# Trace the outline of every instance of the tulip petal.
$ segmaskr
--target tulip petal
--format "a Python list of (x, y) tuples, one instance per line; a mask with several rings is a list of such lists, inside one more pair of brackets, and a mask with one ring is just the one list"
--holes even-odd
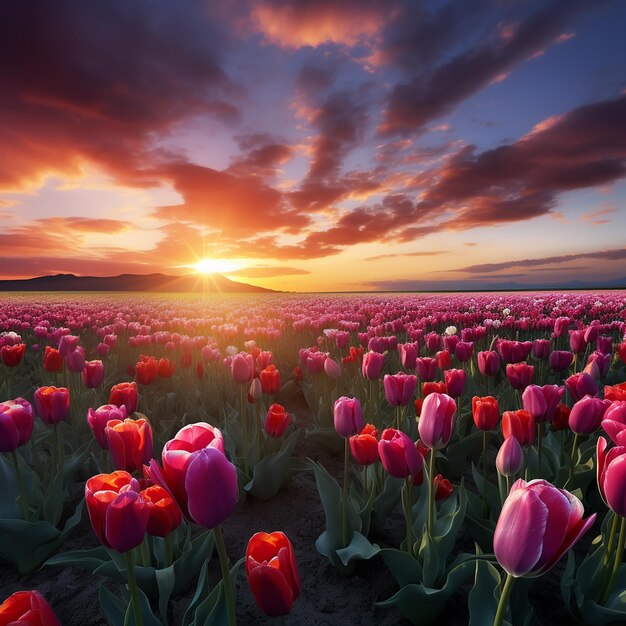
[(291, 610), (294, 599), (292, 590), (284, 576), (280, 570), (268, 565), (261, 564), (251, 568), (248, 577), (249, 584), (258, 605), (264, 613), (271, 617), (276, 617), (287, 615)]
[(148, 506), (141, 496), (136, 491), (125, 491), (117, 496), (109, 505), (106, 512), (106, 538), (112, 548), (119, 552), (125, 552), (141, 544), (145, 535), (149, 516)]
[(620, 450), (623, 452), (624, 448), (613, 448), (609, 453), (603, 475), (604, 492), (608, 506), (614, 511), (623, 517), (626, 517), (626, 489), (623, 488), (626, 483), (626, 454), (612, 455), (613, 450)]
[[(539, 496), (548, 509), (548, 516), (545, 531), (543, 537), (543, 547), (541, 557), (535, 566), (542, 567), (545, 563), (550, 561), (554, 555), (558, 553), (562, 545), (570, 527), (570, 518), (572, 510), (569, 499), (560, 491), (548, 483), (539, 485), (533, 488), (533, 489)], [(575, 524), (580, 520), (580, 516), (574, 523)]]
[(526, 489), (519, 489), (511, 492), (502, 509), (494, 534), (494, 551), (497, 559), (503, 569), (515, 577), (523, 576), (531, 571), (540, 558), (543, 547), (542, 540), (546, 527), (548, 516), (548, 509), (539, 496), (534, 491)]

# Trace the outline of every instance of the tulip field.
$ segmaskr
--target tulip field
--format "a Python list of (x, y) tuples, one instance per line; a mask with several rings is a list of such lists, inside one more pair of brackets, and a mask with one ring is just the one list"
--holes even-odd
[(82, 294), (4, 293), (0, 299), (0, 624), (232, 626), (236, 624), (449, 624), (453, 625), (626, 624), (626, 291), (447, 294)]

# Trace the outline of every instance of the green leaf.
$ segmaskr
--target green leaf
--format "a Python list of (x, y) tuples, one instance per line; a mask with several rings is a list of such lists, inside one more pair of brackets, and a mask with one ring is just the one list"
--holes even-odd
[[(103, 585), (99, 585), (99, 600), (101, 608), (113, 626), (124, 626), (128, 604), (128, 600), (124, 601), (103, 586)], [(144, 593), (139, 588), (138, 590), (143, 626), (161, 626), (160, 622), (153, 613), (148, 600)], [(133, 610), (128, 610), (128, 617), (127, 626), (137, 626), (134, 617)]]
[(343, 438), (338, 435), (334, 427), (321, 427), (306, 431), (306, 437), (321, 445), (333, 454), (338, 454), (343, 450), (344, 446)]
[(401, 587), (411, 584), (419, 584), (422, 580), (422, 568), (417, 560), (405, 551), (401, 550), (387, 548), (378, 551), (386, 565), (400, 586)]
[(499, 570), (492, 564), (486, 561), (480, 561), (476, 560), (474, 584), (469, 594), (468, 603), (470, 618), (469, 626), (481, 626), (489, 624), (493, 624), (498, 604), (498, 599), (496, 596), (496, 589), (501, 585), (501, 576)]
[(92, 572), (105, 562), (109, 561), (110, 557), (108, 551), (102, 546), (85, 550), (80, 550), (68, 551), (54, 556), (46, 561), (45, 566), (73, 566), (88, 570)]
[(349, 565), (352, 561), (359, 560), (367, 560), (373, 557), (379, 553), (380, 549), (378, 545), (370, 543), (368, 539), (360, 533), (355, 531), (352, 535), (350, 543), (347, 547), (337, 550), (337, 554), (345, 566)]
[(154, 570), (158, 589), (158, 596), (159, 610), (163, 623), (167, 625), (167, 620), (168, 606), (170, 598), (175, 586), (176, 578), (174, 565), (172, 565), (167, 568)]

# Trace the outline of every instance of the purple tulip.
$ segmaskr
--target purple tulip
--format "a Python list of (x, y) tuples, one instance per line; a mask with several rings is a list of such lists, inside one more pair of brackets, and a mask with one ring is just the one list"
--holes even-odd
[(361, 432), (364, 426), (361, 406), (358, 399), (342, 396), (335, 401), (334, 406), (334, 423), (335, 429), (340, 436), (346, 438)]
[(514, 475), (521, 470), (523, 463), (523, 451), (521, 445), (516, 437), (510, 436), (505, 439), (498, 452), (496, 458), (496, 466), (498, 471), (501, 475), (509, 477)]
[(473, 354), (474, 346), (473, 342), (461, 341), (457, 343), (454, 353), (456, 357), (461, 363), (465, 363), (471, 358)]
[(554, 370), (558, 372), (564, 371), (569, 368), (573, 361), (573, 356), (574, 356), (572, 352), (559, 350), (560, 351), (554, 350), (556, 351), (551, 352), (549, 357), (550, 367)]
[(479, 371), (486, 376), (495, 376), (498, 372), (500, 368), (500, 357), (496, 351), (482, 351), (477, 353), (477, 360)]
[(591, 376), (587, 373), (581, 372), (572, 375), (565, 380), (565, 386), (575, 403), (586, 395), (595, 396), (597, 395), (599, 390), (597, 384)]
[(500, 514), (494, 534), (494, 550), (496, 558), (506, 572), (515, 577), (536, 577), (548, 571), (589, 529), (595, 520), (595, 513), (583, 521), (584, 508), (580, 500), (567, 491), (559, 489), (541, 478), (527, 482), (520, 478), (512, 487)]
[(551, 344), (550, 340), (546, 339), (535, 339), (533, 342), (532, 353), (535, 357), (542, 360), (546, 359), (549, 355), (551, 350)]
[(441, 449), (447, 445), (454, 430), (455, 420), (456, 404), (453, 398), (446, 394), (432, 393), (425, 398), (422, 407), (418, 427), (420, 438), (423, 444), (432, 449)]

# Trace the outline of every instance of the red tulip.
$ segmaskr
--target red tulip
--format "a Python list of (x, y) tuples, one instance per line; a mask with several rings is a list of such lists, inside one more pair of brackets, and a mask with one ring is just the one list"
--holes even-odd
[(145, 419), (141, 418), (137, 420), (128, 418), (124, 420), (110, 420), (105, 427), (105, 434), (113, 466), (119, 470), (125, 470), (131, 473), (149, 462), (153, 455), (153, 438), (151, 424)]
[(128, 416), (137, 410), (138, 397), (136, 381), (116, 384), (111, 389), (109, 397), (109, 403), (120, 407), (124, 404)]
[(569, 429), (569, 417), (571, 409), (562, 403), (559, 403), (556, 408), (552, 420), (552, 425), (555, 430), (565, 430)]
[(416, 358), (416, 372), (420, 382), (433, 382), (436, 376), (438, 367), (436, 358), (426, 357), (422, 357), (420, 358)]
[(378, 444), (377, 435), (377, 431), (372, 424), (366, 424), (360, 433), (350, 437), (349, 442), (351, 453), (355, 461), (360, 465), (369, 465), (379, 460)]
[(523, 363), (509, 363), (506, 367), (506, 376), (512, 388), (520, 390), (525, 389), (531, 382), (534, 372), (534, 366)]
[(424, 399), (430, 395), (436, 393), (445, 394), (447, 391), (446, 382), (423, 382), (422, 385), (422, 395)]
[(11, 345), (3, 345), (0, 349), (0, 357), (4, 366), (12, 368), (18, 366), (22, 360), (26, 349), (26, 344), (22, 343)]
[(447, 391), (446, 393), (453, 398), (458, 398), (463, 394), (466, 380), (466, 374), (465, 370), (459, 369), (449, 369), (444, 372), (444, 378), (446, 385)]
[(4, 601), (0, 606), (0, 626), (62, 626), (46, 599), (37, 591), (33, 590), (31, 591), (20, 591), (13, 594)]
[(141, 360), (136, 363), (135, 368), (135, 373), (139, 384), (146, 386), (151, 384), (156, 381), (159, 365), (155, 357), (147, 357), (143, 356)]
[(268, 394), (276, 394), (280, 391), (281, 385), (281, 378), (280, 371), (272, 364), (270, 364), (261, 371), (259, 376), (262, 390), (263, 393)]
[(608, 385), (604, 387), (604, 398), (613, 401), (621, 401), (626, 400), (626, 382), (618, 384), (612, 386), (608, 386)]
[(438, 351), (435, 355), (435, 359), (437, 363), (438, 368), (442, 371), (448, 370), (451, 366), (451, 353), (447, 350)]
[(149, 517), (148, 505), (143, 497), (139, 493), (139, 482), (128, 473), (124, 471), (116, 471), (110, 474), (99, 474), (89, 479), (85, 486), (85, 498), (92, 527), (97, 537), (105, 547), (111, 548), (119, 552), (126, 552), (141, 544), (145, 535)]
[(536, 430), (534, 417), (528, 411), (521, 409), (516, 411), (504, 411), (502, 418), (502, 431), (505, 438), (511, 437), (515, 437), (522, 446), (534, 444)]
[(45, 349), (43, 364), (44, 370), (51, 372), (58, 372), (62, 371), (63, 367), (63, 358), (58, 350), (50, 346), (46, 346)]
[(281, 531), (276, 531), (269, 534), (264, 532), (255, 533), (249, 541), (246, 552), (246, 573), (251, 590), (260, 609), (268, 616), (275, 617), (286, 615), (291, 611), (294, 602), (300, 594), (301, 584), (292, 545), (288, 538)]
[(182, 520), (181, 512), (176, 502), (167, 491), (158, 485), (152, 485), (139, 492), (148, 505), (149, 516), (147, 526), (147, 533), (154, 536), (164, 537), (177, 528), (180, 524)]
[(287, 413), (282, 405), (275, 403), (269, 406), (264, 423), (264, 430), (270, 437), (279, 438), (283, 436), (288, 427), (292, 423), (291, 415)]
[(472, 416), (475, 424), (478, 429), (484, 431), (488, 431), (494, 429), (500, 418), (498, 400), (491, 396), (480, 397), (474, 396), (472, 400)]
[(37, 413), (42, 421), (47, 424), (56, 424), (66, 419), (69, 410), (70, 398), (68, 388), (48, 386), (38, 388), (34, 394), (35, 405)]
[(440, 474), (434, 477), (435, 496), (435, 500), (443, 500), (448, 498), (452, 494), (453, 490), (453, 486), (451, 482)]
[(176, 367), (175, 361), (171, 361), (167, 358), (163, 357), (158, 360), (157, 375), (162, 378), (171, 378), (175, 371)]
[(82, 372), (82, 378), (84, 383), (87, 388), (95, 389), (101, 385), (104, 379), (105, 371), (103, 362), (100, 360), (87, 361)]

